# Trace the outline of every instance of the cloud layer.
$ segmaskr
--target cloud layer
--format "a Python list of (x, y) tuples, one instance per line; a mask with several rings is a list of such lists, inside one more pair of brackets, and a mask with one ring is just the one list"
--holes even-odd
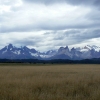
[(8, 0), (3, 0), (5, 1), (0, 0), (0, 39), (2, 42), (0, 43), (0, 47), (1, 47), (9, 43), (12, 43), (19, 46), (24, 45), (26, 45), (30, 47), (33, 47), (39, 50), (55, 49), (61, 46), (69, 45), (72, 46), (91, 44), (96, 45), (100, 45), (99, 41), (97, 40), (100, 40), (100, 0), (83, 0), (85, 1), (77, 0)]

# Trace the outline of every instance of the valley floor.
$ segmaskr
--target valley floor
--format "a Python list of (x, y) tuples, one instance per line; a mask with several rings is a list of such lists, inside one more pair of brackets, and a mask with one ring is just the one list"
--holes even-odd
[(26, 64), (22, 65), (18, 64), (0, 64), (0, 100), (100, 100), (100, 64), (96, 65), (86, 64), (88, 65), (82, 64), (70, 64), (60, 65), (56, 65), (50, 64), (52, 65), (40, 64)]

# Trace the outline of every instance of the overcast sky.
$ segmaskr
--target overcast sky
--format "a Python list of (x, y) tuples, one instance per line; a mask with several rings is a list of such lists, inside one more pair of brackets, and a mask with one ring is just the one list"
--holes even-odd
[(34, 48), (41, 51), (45, 51), (49, 49), (56, 49), (62, 46), (66, 46), (67, 45), (71, 47), (74, 46), (94, 45), (100, 46), (100, 0), (0, 0), (0, 48), (11, 43), (16, 46), (23, 46), (25, 45), (31, 48)]

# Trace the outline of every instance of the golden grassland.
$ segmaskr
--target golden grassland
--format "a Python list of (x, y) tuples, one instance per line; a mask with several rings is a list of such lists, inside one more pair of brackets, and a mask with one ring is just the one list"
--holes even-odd
[(14, 64), (10, 65), (4, 64), (0, 64), (0, 100), (100, 100), (100, 65), (89, 65), (91, 64), (86, 65), (80, 64), (81, 65), (76, 64), (68, 65), (69, 64), (63, 65), (34, 65), (36, 64), (30, 65), (28, 64), (24, 65), (20, 65)]

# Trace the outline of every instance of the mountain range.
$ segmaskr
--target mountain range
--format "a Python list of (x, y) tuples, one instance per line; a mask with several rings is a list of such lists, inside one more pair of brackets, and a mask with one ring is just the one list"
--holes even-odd
[(35, 48), (31, 49), (25, 46), (23, 47), (19, 47), (19, 48), (14, 46), (11, 44), (10, 44), (6, 46), (0, 50), (0, 59), (41, 59), (45, 60), (58, 59), (65, 59), (76, 60), (89, 59), (96, 58), (100, 58), (100, 47), (93, 45), (94, 46), (87, 45), (83, 47), (74, 47), (70, 49), (69, 48), (68, 46), (64, 47), (61, 47), (57, 50), (50, 50), (45, 52), (41, 52), (34, 49)]

